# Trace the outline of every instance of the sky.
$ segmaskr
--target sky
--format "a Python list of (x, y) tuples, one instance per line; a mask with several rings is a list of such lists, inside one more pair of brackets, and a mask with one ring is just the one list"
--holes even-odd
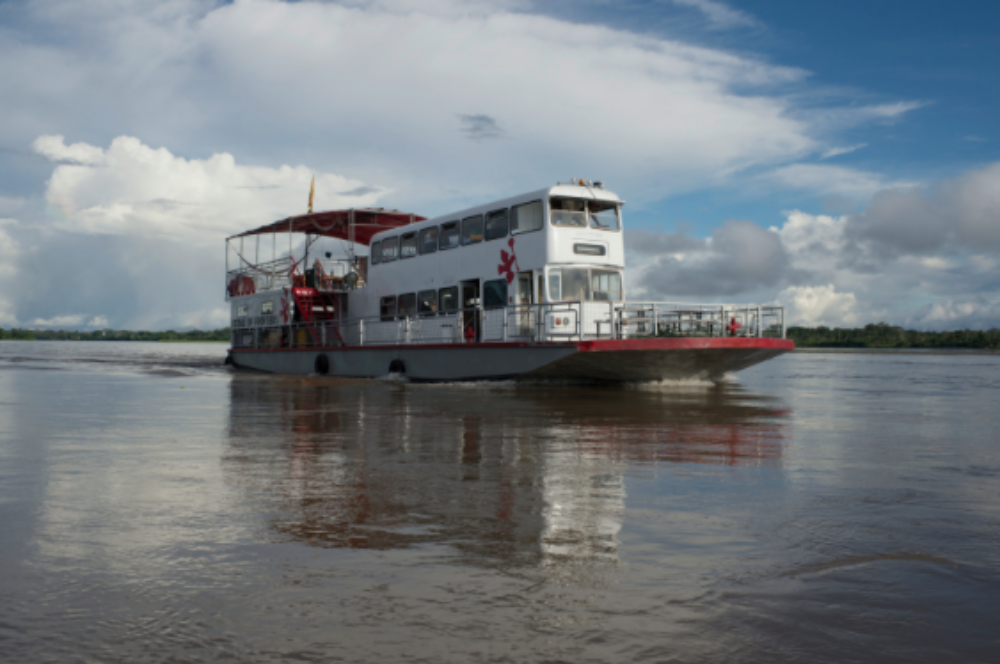
[(432, 216), (578, 178), (600, 181), (623, 198), (629, 300), (784, 304), (791, 324), (850, 327), (879, 322), (926, 330), (1000, 327), (1000, 3), (867, 0), (792, 2), (788, 0), (546, 0), (345, 0), (338, 2), (284, 2), (277, 0), (0, 0), (0, 327), (71, 329), (176, 329), (224, 327), (230, 319), (224, 292), (224, 237), (306, 210), (310, 179), (316, 177), (316, 210), (379, 205)]

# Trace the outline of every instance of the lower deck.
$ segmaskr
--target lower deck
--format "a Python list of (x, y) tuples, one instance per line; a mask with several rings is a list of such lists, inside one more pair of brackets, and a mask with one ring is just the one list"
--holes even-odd
[(614, 339), (552, 343), (499, 342), (491, 343), (306, 347), (283, 349), (233, 349), (231, 362), (238, 367), (274, 373), (369, 378), (398, 374), (415, 381), (448, 381), (526, 379), (553, 380), (588, 380), (618, 382), (642, 382), (662, 380), (714, 380), (794, 349), (793, 341), (781, 339), (731, 337), (727, 338), (656, 338), (621, 340)]

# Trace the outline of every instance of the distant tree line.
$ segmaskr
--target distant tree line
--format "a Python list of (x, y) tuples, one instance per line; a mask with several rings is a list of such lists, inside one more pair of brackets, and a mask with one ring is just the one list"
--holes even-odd
[(114, 330), (80, 331), (13, 329), (0, 329), (0, 339), (37, 340), (75, 340), (98, 341), (180, 341), (185, 342), (230, 341), (230, 328), (226, 328), (210, 331), (194, 330), (179, 332), (171, 330), (165, 331), (118, 331)]
[(946, 332), (932, 332), (909, 330), (883, 323), (869, 324), (861, 328), (830, 328), (823, 326), (813, 328), (796, 326), (787, 328), (787, 337), (794, 340), (797, 347), (888, 348), (1000, 348), (1000, 329), (983, 330), (961, 330)]

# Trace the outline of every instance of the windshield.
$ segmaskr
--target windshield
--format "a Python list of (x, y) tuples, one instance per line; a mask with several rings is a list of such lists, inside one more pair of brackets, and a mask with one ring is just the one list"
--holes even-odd
[(589, 268), (556, 268), (548, 270), (548, 294), (549, 300), (554, 302), (567, 301), (589, 301), (616, 302), (622, 300), (622, 280), (620, 272), (612, 270)]
[(551, 198), (550, 203), (551, 222), (554, 226), (583, 227), (605, 230), (619, 230), (620, 223), (617, 203), (613, 202), (567, 198)]

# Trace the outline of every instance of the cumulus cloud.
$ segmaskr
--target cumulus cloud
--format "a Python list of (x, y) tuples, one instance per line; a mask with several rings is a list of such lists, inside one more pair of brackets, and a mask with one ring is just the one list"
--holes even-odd
[[(219, 237), (305, 209), (309, 178), (317, 174), (317, 208), (376, 203), (432, 214), (539, 186), (570, 174), (627, 184), (631, 203), (662, 199), (750, 169), (773, 172), (771, 186), (828, 190), (831, 171), (777, 170), (835, 143), (829, 133), (865, 122), (890, 121), (921, 105), (917, 102), (805, 108), (799, 101), (809, 73), (742, 53), (541, 15), (527, 0), (481, 1), (348, 0), (337, 3), (260, 0), (143, 0), (127, 3), (52, 0), (7, 6), (0, 41), (0, 76), (4, 82), (0, 145), (29, 146), (53, 165), (44, 193), (50, 218), (32, 212), (33, 195), (5, 190), (0, 212), (21, 221), (5, 228), (14, 253), (0, 268), (8, 270), (0, 316), (49, 321), (87, 311), (80, 325), (104, 318), (111, 327), (155, 328), (226, 323), (220, 294), (209, 287), (222, 274)], [(670, 257), (643, 253), (647, 293), (771, 295), (790, 284), (800, 266), (782, 243), (782, 229), (768, 230), (747, 222), (730, 222), (706, 240), (681, 234), (663, 241), (674, 248)], [(679, 0), (718, 27), (753, 27), (756, 19), (714, 0)], [(878, 176), (841, 171), (835, 191), (860, 196)], [(854, 233), (841, 238), (864, 248), (877, 241)]]
[(669, 300), (681, 295), (704, 295), (710, 302), (733, 293), (787, 305), (790, 324), (848, 326), (883, 320), (920, 329), (986, 328), (1000, 326), (1000, 223), (1000, 164), (993, 164), (931, 186), (880, 190), (861, 213), (836, 216), (811, 214), (800, 210), (787, 211), (783, 225), (766, 230), (745, 221), (737, 234), (731, 221), (708, 239), (693, 238), (684, 229), (674, 233), (643, 231), (628, 240), (634, 275), (630, 283), (641, 297)]
[(37, 318), (31, 321), (31, 325), (37, 327), (52, 327), (73, 328), (81, 326), (87, 317), (83, 314), (73, 314), (71, 315), (63, 315), (57, 316), (47, 319)]
[(928, 304), (919, 311), (908, 321), (913, 325), (928, 329), (984, 329), (1000, 327), (1000, 301), (993, 300), (980, 296), (972, 299), (958, 301), (948, 298)]
[(788, 319), (799, 325), (808, 326), (850, 327), (859, 324), (857, 299), (853, 293), (837, 293), (833, 284), (822, 286), (794, 286), (783, 289), (776, 300), (788, 308)]
[(703, 14), (713, 27), (720, 29), (725, 29), (739, 27), (761, 27), (762, 25), (757, 19), (747, 13), (733, 8), (724, 3), (714, 0), (673, 0), (674, 4), (694, 8)]
[[(226, 152), (257, 163), (312, 163), (317, 169), (387, 186), (396, 192), (391, 204), (412, 207), (434, 202), (444, 211), (470, 199), (528, 189), (583, 168), (607, 182), (629, 182), (631, 201), (654, 200), (745, 168), (783, 163), (816, 151), (831, 113), (845, 126), (906, 111), (906, 103), (883, 107), (801, 108), (793, 95), (775, 94), (775, 86), (803, 83), (808, 73), (737, 53), (536, 14), (526, 2), (287, 2), (252, 0), (230, 3), (187, 0), (118, 4), (52, 0), (11, 10), (37, 33), (0, 33), (7, 117), (13, 120), (0, 127), (1, 144), (24, 144), (57, 128), (65, 135), (111, 138), (124, 133), (191, 158)], [(94, 165), (105, 157), (90, 143), (37, 145), (40, 152), (67, 164)], [(752, 24), (750, 17), (718, 1), (682, 0), (721, 25)], [(491, 178), (468, 164), (481, 162), (488, 149)], [(68, 35), (59, 41), (42, 37), (53, 33)], [(509, 140), (467, 140), (504, 136)]]
[(637, 240), (628, 240), (630, 251), (640, 255), (659, 254), (639, 264), (636, 282), (645, 293), (661, 295), (669, 299), (679, 297), (736, 295), (776, 285), (788, 270), (788, 257), (777, 233), (763, 228), (749, 221), (729, 221), (712, 233), (711, 238), (700, 240), (688, 237), (683, 233), (665, 235), (658, 238), (650, 233), (639, 233)]
[[(66, 145), (62, 136), (42, 136), (34, 142), (34, 150), (57, 163), (46, 189), (47, 202), (60, 213), (59, 228), (83, 233), (171, 237), (197, 243), (216, 243), (222, 237), (304, 210), (313, 171), (304, 166), (272, 168), (237, 164), (232, 154), (216, 154), (207, 159), (187, 159), (175, 156), (165, 148), (152, 148), (131, 137), (122, 136), (113, 140), (107, 149), (82, 143)], [(358, 181), (325, 172), (316, 174), (317, 208), (359, 207), (374, 204), (381, 190)]]
[(947, 249), (963, 250), (978, 253), (1000, 251), (1000, 162), (968, 172), (954, 179), (927, 188), (892, 189), (878, 192), (864, 212), (849, 218), (847, 231), (855, 240), (871, 242), (881, 252), (893, 255), (906, 254), (924, 254)]

